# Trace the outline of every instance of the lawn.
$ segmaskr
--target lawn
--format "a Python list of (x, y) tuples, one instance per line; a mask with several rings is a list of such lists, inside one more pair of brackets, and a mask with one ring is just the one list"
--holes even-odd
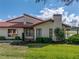
[(10, 45), (7, 43), (0, 43), (0, 59), (25, 59), (25, 55), (27, 48), (23, 46), (14, 46)]
[(26, 54), (26, 59), (79, 59), (79, 46), (78, 45), (74, 45), (60, 44), (28, 44), (27, 47), (28, 45), (28, 50), (27, 48), (28, 52)]
[(4, 43), (0, 43), (0, 59), (79, 59), (79, 45), (75, 45), (61, 44), (33, 44), (35, 43), (31, 44), (27, 44), (24, 46), (15, 46)]

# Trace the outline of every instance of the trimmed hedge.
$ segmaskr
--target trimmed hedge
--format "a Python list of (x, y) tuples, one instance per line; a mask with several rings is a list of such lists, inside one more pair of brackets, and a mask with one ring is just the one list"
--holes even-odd
[(6, 39), (5, 36), (0, 36), (0, 40), (5, 40)]
[(51, 43), (52, 42), (52, 38), (46, 37), (38, 37), (37, 39), (36, 37), (36, 42), (39, 43)]
[(72, 36), (67, 39), (66, 38), (66, 43), (77, 44), (79, 44), (79, 34), (77, 35), (78, 34)]

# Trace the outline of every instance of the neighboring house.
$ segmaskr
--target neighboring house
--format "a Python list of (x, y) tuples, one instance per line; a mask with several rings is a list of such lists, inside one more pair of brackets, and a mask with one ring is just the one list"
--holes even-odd
[(64, 27), (68, 27), (64, 24), (62, 24), (62, 15), (58, 14), (56, 14), (53, 16), (53, 20), (45, 20), (45, 21), (32, 16), (25, 14), (24, 15), (13, 19), (9, 20), (5, 22), (0, 22), (0, 36), (4, 36), (8, 39), (12, 39), (16, 37), (14, 36), (20, 36), (22, 39), (22, 34), (24, 31), (25, 39), (31, 39), (36, 40), (37, 37), (50, 37), (54, 40), (55, 40), (54, 29), (58, 27), (59, 28), (63, 29)]

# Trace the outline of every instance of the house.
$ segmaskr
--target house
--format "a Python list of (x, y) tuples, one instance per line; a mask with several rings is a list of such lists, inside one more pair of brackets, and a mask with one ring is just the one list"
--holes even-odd
[(25, 39), (31, 39), (36, 40), (37, 37), (52, 37), (53, 40), (55, 40), (54, 29), (58, 27), (59, 28), (63, 28), (63, 26), (66, 27), (66, 25), (64, 24), (62, 24), (62, 15), (60, 14), (56, 14), (54, 15), (52, 21), (51, 19), (49, 20), (42, 20), (32, 16), (25, 14), (24, 15), (13, 19), (11, 19), (5, 22), (0, 22), (0, 36), (4, 36), (8, 39), (12, 39), (16, 37), (14, 36), (20, 36), (21, 39), (22, 37), (22, 33), (24, 33), (25, 37)]

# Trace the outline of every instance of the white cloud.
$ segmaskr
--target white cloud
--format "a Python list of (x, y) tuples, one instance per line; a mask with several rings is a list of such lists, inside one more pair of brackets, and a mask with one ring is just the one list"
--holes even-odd
[(79, 22), (78, 18), (79, 20), (79, 16), (75, 16), (75, 14), (69, 14), (68, 12), (64, 11), (64, 7), (59, 7), (61, 8), (55, 9), (44, 8), (44, 9), (40, 11), (41, 15), (38, 15), (36, 16), (45, 20), (46, 19), (53, 18), (53, 15), (56, 14), (62, 14), (62, 19), (63, 23), (70, 24), (68, 25), (75, 26), (73, 25), (78, 26)]
[(10, 19), (16, 18), (18, 16), (12, 16), (8, 15), (8, 17), (7, 15), (8, 19), (0, 19), (0, 22), (4, 22)]
[(5, 22), (7, 20), (0, 19), (0, 22)]
[(56, 14), (63, 14), (64, 10), (62, 6), (61, 8), (55, 9), (44, 8), (44, 9), (40, 11), (41, 15), (37, 15), (37, 17), (45, 19), (52, 18), (53, 15)]
[(16, 17), (17, 16), (12, 16), (8, 15), (8, 18), (11, 19)]

